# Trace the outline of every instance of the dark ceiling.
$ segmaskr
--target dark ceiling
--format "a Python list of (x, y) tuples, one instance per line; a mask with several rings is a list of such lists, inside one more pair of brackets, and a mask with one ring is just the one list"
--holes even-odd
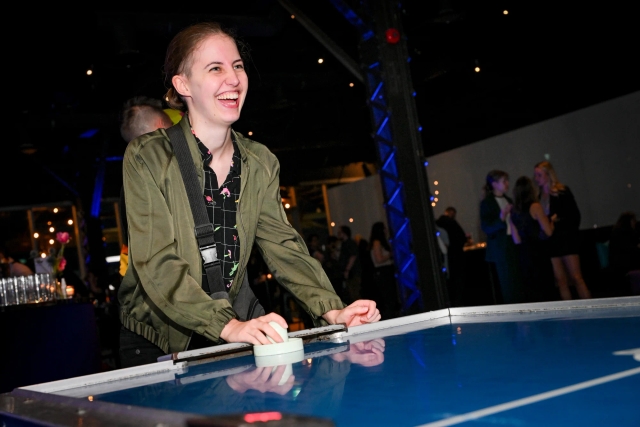
[[(122, 103), (133, 95), (163, 96), (162, 69), (165, 49), (172, 36), (182, 27), (200, 20), (217, 20), (235, 28), (251, 49), (250, 90), (241, 119), (234, 128), (269, 146), (281, 160), (282, 184), (291, 185), (327, 178), (323, 170), (356, 162), (376, 162), (363, 85), (297, 20), (292, 19), (285, 5), (292, 5), (318, 27), (350, 57), (358, 63), (358, 33), (338, 11), (332, 0), (237, 0), (226, 2), (199, 2), (196, 6), (172, 3), (168, 11), (160, 12), (157, 1), (126, 10), (102, 6), (88, 10), (46, 11), (37, 7), (6, 17), (21, 24), (6, 41), (13, 65), (8, 72), (8, 87), (19, 95), (10, 101), (12, 122), (10, 138), (5, 139), (1, 165), (6, 190), (0, 206), (25, 205), (72, 199), (75, 194), (91, 194), (103, 155), (107, 159), (103, 197), (117, 197), (121, 183), (120, 157), (126, 148), (118, 133), (117, 113)], [(410, 64), (425, 155), (429, 156), (639, 90), (640, 84), (632, 52), (638, 50), (639, 34), (637, 19), (627, 4), (579, 3), (535, 1), (451, 0), (429, 1), (409, 0), (399, 7), (411, 60)], [(358, 12), (359, 1), (344, 1)], [(474, 72), (475, 64), (481, 67), (481, 73)], [(26, 148), (36, 151), (25, 155)]]

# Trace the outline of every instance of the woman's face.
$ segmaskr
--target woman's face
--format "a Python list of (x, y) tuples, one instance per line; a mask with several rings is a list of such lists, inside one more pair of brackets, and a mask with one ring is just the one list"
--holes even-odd
[(539, 187), (543, 187), (549, 182), (549, 178), (547, 172), (542, 169), (538, 167), (534, 168), (534, 180)]
[(498, 181), (494, 181), (492, 184), (494, 191), (498, 192), (503, 193), (503, 194), (507, 192), (509, 188), (509, 183), (508, 178), (504, 177), (501, 177)]
[(233, 39), (225, 35), (211, 35), (204, 40), (193, 53), (189, 76), (183, 74), (173, 77), (174, 86), (185, 99), (189, 108), (189, 112), (195, 122), (202, 121), (208, 124), (217, 124), (229, 126), (238, 120), (248, 90), (248, 79), (243, 62)]

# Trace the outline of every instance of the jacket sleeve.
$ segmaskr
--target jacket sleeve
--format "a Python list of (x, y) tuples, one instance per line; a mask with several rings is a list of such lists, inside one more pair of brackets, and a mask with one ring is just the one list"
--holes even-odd
[[(176, 203), (172, 198), (171, 186), (182, 185), (181, 181), (172, 183), (165, 172), (170, 166), (172, 155), (166, 159), (159, 155), (147, 152), (149, 159), (136, 153), (129, 153), (125, 156), (123, 164), (123, 176), (127, 202), (127, 213), (129, 236), (129, 262), (134, 265), (138, 283), (146, 294), (153, 311), (161, 318), (166, 318), (187, 329), (195, 331), (214, 341), (219, 339), (220, 332), (235, 314), (228, 301), (224, 299), (213, 300), (203, 291), (199, 282), (189, 274), (200, 269), (192, 269), (187, 261), (179, 255), (178, 245), (189, 241), (189, 237), (177, 235), (169, 203)], [(153, 171), (162, 170), (154, 176), (147, 164), (147, 160), (153, 164)]]
[(501, 230), (506, 230), (507, 226), (506, 222), (501, 220), (499, 215), (500, 211), (497, 202), (491, 203), (490, 199), (486, 198), (481, 202), (480, 209), (481, 229), (488, 236), (490, 236)]
[(316, 324), (323, 325), (327, 323), (320, 317), (325, 313), (331, 310), (345, 308), (344, 304), (336, 294), (320, 262), (309, 254), (305, 243), (299, 234), (289, 223), (281, 201), (279, 179), (279, 162), (275, 159), (266, 188), (265, 195), (259, 215), (256, 234), (256, 242), (263, 258), (274, 276), (298, 301), (304, 310), (310, 314)]

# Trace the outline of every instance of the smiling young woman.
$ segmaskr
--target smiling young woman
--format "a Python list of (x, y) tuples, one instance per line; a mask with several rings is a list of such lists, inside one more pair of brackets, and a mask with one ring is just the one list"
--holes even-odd
[(182, 174), (166, 129), (160, 129), (143, 135), (128, 143), (123, 162), (123, 174), (129, 235), (129, 266), (120, 286), (119, 294), (121, 323), (120, 354), (122, 368), (155, 362), (161, 355), (228, 342), (244, 342), (256, 345), (270, 343), (266, 335), (277, 336), (269, 321), (287, 329), (287, 322), (277, 313), (265, 313), (256, 301), (247, 281), (247, 266), (254, 241), (275, 277), (304, 307), (317, 325), (343, 323), (351, 326), (378, 321), (381, 316), (374, 301), (358, 300), (347, 307), (336, 294), (319, 261), (310, 255), (303, 239), (288, 222), (281, 203), (278, 160), (266, 147), (233, 130), (232, 125), (239, 119), (248, 88), (244, 50), (231, 32), (214, 22), (204, 22), (186, 28), (177, 34), (169, 44), (164, 65), (167, 102), (171, 108), (184, 112), (183, 119), (173, 127), (182, 131), (195, 166), (209, 221), (213, 225), (217, 257), (221, 261), (222, 289), (210, 293), (194, 228), (194, 222)]

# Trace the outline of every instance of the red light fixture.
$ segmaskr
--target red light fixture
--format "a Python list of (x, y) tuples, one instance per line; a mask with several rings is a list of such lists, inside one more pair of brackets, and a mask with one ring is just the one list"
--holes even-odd
[(400, 34), (398, 30), (394, 28), (390, 28), (385, 31), (385, 35), (386, 41), (390, 44), (395, 44), (399, 42), (400, 38)]

